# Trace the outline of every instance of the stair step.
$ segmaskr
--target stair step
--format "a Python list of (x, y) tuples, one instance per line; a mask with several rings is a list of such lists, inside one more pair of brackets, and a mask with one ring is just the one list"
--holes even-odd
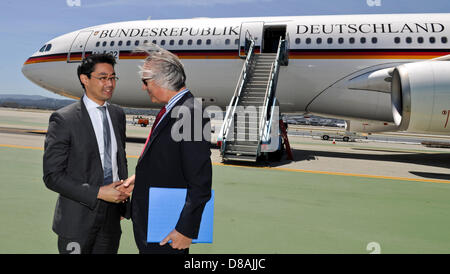
[(251, 85), (252, 86), (256, 86), (267, 87), (268, 82), (258, 81), (249, 81), (251, 82), (247, 82), (247, 86)]
[(268, 76), (270, 75), (252, 75), (250, 78), (251, 80), (264, 82), (267, 83), (270, 77)]
[(243, 96), (245, 94), (251, 94), (266, 93), (266, 87), (258, 87), (250, 86), (252, 87), (247, 87), (241, 92), (241, 96)]
[(241, 161), (252, 162), (256, 162), (257, 157), (256, 156), (246, 156), (228, 155), (224, 155), (223, 158), (224, 161)]
[(232, 143), (235, 145), (253, 145), (257, 146), (259, 145), (259, 141), (248, 141), (234, 140)]
[(252, 146), (248, 145), (243, 145), (227, 144), (227, 149), (226, 151), (239, 151), (256, 152), (258, 148), (258, 146), (256, 145)]
[(266, 90), (265, 89), (263, 90), (250, 89), (246, 89), (242, 91), (241, 96), (242, 97), (248, 96), (257, 97), (264, 97), (265, 95)]
[(265, 97), (262, 93), (258, 95), (259, 94), (253, 94), (249, 93), (251, 94), (247, 94), (241, 97), (241, 101), (249, 99), (247, 100), (250, 101), (259, 101), (257, 102), (262, 101), (260, 102), (264, 101)]
[(255, 97), (257, 98), (251, 97), (245, 97), (247, 98), (243, 98), (239, 101), (242, 103), (246, 102), (251, 103), (263, 103), (265, 98), (266, 97)]
[(250, 151), (233, 150), (229, 150), (227, 145), (226, 151), (225, 149), (225, 154), (243, 155), (250, 156), (256, 156), (257, 152), (257, 149)]
[(255, 88), (266, 88), (267, 86), (266, 82), (265, 84), (255, 83), (247, 83), (246, 87)]
[(231, 142), (259, 142), (260, 140), (259, 136), (257, 135), (250, 135), (242, 133), (243, 134), (235, 134), (235, 136), (232, 136), (233, 137), (232, 139), (229, 135), (228, 137), (228, 141)]

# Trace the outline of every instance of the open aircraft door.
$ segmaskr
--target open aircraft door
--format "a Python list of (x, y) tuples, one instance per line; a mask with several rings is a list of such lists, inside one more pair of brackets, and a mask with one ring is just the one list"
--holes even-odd
[(72, 44), (69, 51), (68, 56), (67, 62), (69, 63), (74, 62), (81, 62), (85, 55), (85, 48), (88, 41), (93, 31), (82, 31), (77, 35)]
[(242, 23), (241, 28), (239, 44), (239, 56), (244, 57), (247, 55), (247, 52), (250, 45), (250, 39), (253, 39), (255, 42), (255, 53), (260, 53), (261, 49), (263, 35), (264, 23), (262, 20), (257, 22), (246, 22)]

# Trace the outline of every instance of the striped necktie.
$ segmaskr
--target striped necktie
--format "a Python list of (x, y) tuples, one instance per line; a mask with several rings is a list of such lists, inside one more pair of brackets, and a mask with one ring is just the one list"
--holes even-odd
[(164, 106), (157, 115), (153, 124), (150, 132), (146, 141), (143, 149), (141, 153), (141, 157), (143, 153), (144, 152), (148, 142), (149, 142), (152, 133), (158, 124), (162, 117), (165, 113), (166, 111), (166, 107)]
[(104, 173), (104, 185), (108, 185), (112, 183), (113, 182), (112, 165), (112, 160), (111, 153), (112, 149), (111, 142), (111, 133), (106, 111), (106, 106), (101, 106), (97, 108), (102, 112), (103, 131), (104, 149), (103, 169)]

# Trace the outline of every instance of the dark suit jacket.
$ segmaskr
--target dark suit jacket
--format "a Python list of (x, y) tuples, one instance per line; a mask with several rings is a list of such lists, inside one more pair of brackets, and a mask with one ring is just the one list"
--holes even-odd
[[(125, 204), (116, 205), (97, 199), (97, 195), (100, 187), (103, 183), (103, 170), (96, 137), (89, 115), (82, 99), (77, 102), (56, 111), (50, 117), (48, 130), (45, 141), (45, 150), (43, 159), (44, 181), (48, 188), (60, 194), (57, 202), (54, 216), (53, 229), (59, 236), (70, 238), (85, 237), (92, 227), (99, 208), (108, 205), (113, 209), (108, 212), (111, 221), (108, 225), (110, 230), (120, 233), (120, 215), (125, 216), (124, 208), (130, 207)], [(128, 176), (127, 163), (125, 151), (125, 114), (120, 107), (109, 104), (108, 108), (117, 141), (117, 161), (119, 178), (125, 180)]]
[[(209, 119), (202, 119), (201, 102), (196, 114), (201, 117), (198, 121), (194, 121), (194, 97), (189, 91), (180, 99), (155, 129), (136, 167), (136, 173), (135, 186), (132, 198), (132, 216), (135, 238), (138, 247), (146, 245), (147, 233), (149, 187), (182, 188), (187, 188), (186, 202), (182, 211), (175, 229), (184, 235), (194, 239), (198, 237), (199, 226), (204, 207), (211, 196), (212, 172), (210, 145), (210, 139), (204, 139), (202, 129), (209, 126)], [(171, 131), (180, 127), (182, 115), (178, 116), (176, 112), (183, 112), (190, 117), (180, 131), (186, 130), (192, 141), (184, 140), (174, 140), (171, 135)], [(196, 126), (200, 133), (195, 136), (195, 122), (197, 122)], [(201, 134), (199, 142), (192, 138), (197, 137)], [(210, 127), (206, 129), (210, 135)], [(180, 110), (179, 105), (185, 108)]]

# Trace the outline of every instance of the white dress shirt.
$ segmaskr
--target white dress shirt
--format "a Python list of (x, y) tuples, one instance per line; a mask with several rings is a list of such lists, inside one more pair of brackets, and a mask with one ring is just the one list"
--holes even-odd
[[(103, 122), (102, 111), (96, 108), (100, 106), (85, 95), (84, 94), (83, 101), (89, 114), (95, 133), (102, 164), (102, 168), (104, 163), (104, 151), (103, 128)], [(111, 144), (112, 148), (111, 155), (112, 159), (111, 159), (113, 179), (113, 182), (119, 181), (117, 161), (117, 142), (115, 136), (114, 130), (109, 113), (110, 112), (106, 111), (110, 129), (111, 137)], [(108, 106), (107, 102), (102, 106)]]

